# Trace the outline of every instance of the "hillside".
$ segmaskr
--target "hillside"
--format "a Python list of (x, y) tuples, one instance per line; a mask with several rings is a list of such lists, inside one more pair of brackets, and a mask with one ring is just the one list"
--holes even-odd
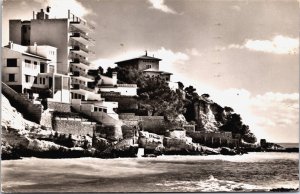
[(205, 94), (199, 95), (194, 87), (192, 86), (185, 87), (183, 83), (179, 82), (179, 88), (175, 92), (169, 88), (167, 82), (159, 77), (154, 77), (144, 76), (142, 72), (134, 69), (129, 69), (117, 67), (115, 68), (108, 68), (106, 74), (107, 76), (111, 76), (112, 72), (114, 71), (118, 73), (118, 81), (121, 83), (134, 83), (138, 85), (138, 95), (139, 109), (148, 111), (148, 114), (164, 116), (166, 120), (176, 122), (176, 118), (180, 115), (183, 114), (186, 120), (192, 124), (196, 124), (197, 130), (202, 130), (210, 132), (223, 131), (229, 131), (235, 134), (240, 134), (244, 142), (255, 143), (256, 139), (255, 135), (250, 131), (249, 127), (242, 122), (242, 119), (239, 114), (235, 113), (232, 108), (225, 106), (224, 107), (214, 102), (209, 98), (209, 94)]

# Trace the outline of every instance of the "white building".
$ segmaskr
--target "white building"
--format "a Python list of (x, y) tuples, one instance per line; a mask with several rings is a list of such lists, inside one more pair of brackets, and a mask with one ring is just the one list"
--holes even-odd
[(112, 73), (112, 78), (102, 75), (100, 76), (100, 80), (98, 81), (98, 85), (100, 93), (105, 93), (103, 92), (110, 93), (116, 93), (122, 96), (136, 96), (137, 94), (137, 85), (135, 84), (117, 84), (117, 73), (115, 72)]
[(68, 75), (64, 75), (56, 73), (57, 66), (56, 59), (57, 50), (55, 47), (42, 45), (40, 46), (36, 44), (32, 46), (23, 46), (10, 42), (8, 46), (2, 48), (2, 81), (20, 93), (29, 93), (32, 97), (34, 93), (35, 94), (44, 95), (44, 97), (49, 98), (55, 101), (60, 102), (70, 102), (70, 87), (69, 89), (70, 78)]
[[(33, 17), (30, 21), (12, 20), (9, 21), (9, 39), (16, 43), (24, 45), (33, 45), (35, 42), (44, 45), (50, 45), (58, 49), (57, 58), (58, 63), (56, 72), (67, 75), (72, 75), (71, 88), (72, 97), (85, 96), (93, 96), (88, 88), (89, 84), (95, 80), (87, 75), (87, 73), (90, 68), (88, 60), (88, 56), (92, 53), (88, 47), (94, 45), (94, 41), (89, 37), (88, 33), (93, 31), (94, 27), (89, 24), (84, 20), (76, 16), (69, 11), (67, 18), (49, 18), (50, 9), (48, 6), (46, 12), (43, 9), (35, 15), (33, 11)], [(93, 100), (96, 98), (92, 97), (91, 99), (88, 98), (84, 100)], [(86, 95), (82, 93), (88, 93)]]

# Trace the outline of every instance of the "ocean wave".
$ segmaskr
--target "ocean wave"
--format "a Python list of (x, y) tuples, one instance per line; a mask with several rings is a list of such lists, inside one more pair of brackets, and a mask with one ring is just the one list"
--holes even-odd
[[(211, 174), (208, 178), (208, 179), (197, 181), (166, 181), (163, 183), (159, 183), (155, 185), (160, 186), (167, 187), (175, 192), (177, 191), (184, 192), (250, 192), (257, 191), (255, 192), (262, 191), (260, 192), (267, 191), (271, 191), (269, 190), (273, 188), (269, 186), (258, 186), (249, 184), (226, 180), (220, 180), (216, 178), (212, 175)], [(298, 188), (296, 187), (291, 187), (296, 189)], [(280, 187), (276, 187), (274, 188), (278, 188)]]
[(180, 160), (183, 161), (200, 161), (215, 160), (219, 160), (231, 162), (248, 162), (246, 163), (252, 162), (250, 163), (259, 162), (263, 162), (275, 160), (287, 160), (298, 161), (299, 159), (299, 153), (288, 153), (268, 152), (269, 153), (263, 152), (251, 152), (251, 153), (240, 155), (231, 156), (219, 155), (198, 156), (182, 156), (178, 155), (168, 156), (161, 156), (157, 157), (157, 160), (172, 161)]

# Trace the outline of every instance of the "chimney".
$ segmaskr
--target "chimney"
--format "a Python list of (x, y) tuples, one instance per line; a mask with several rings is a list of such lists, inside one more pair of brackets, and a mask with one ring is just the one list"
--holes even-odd
[(35, 12), (33, 10), (33, 19), (35, 19)]
[(112, 72), (112, 75), (113, 85), (117, 85), (117, 72)]
[(41, 12), (37, 12), (36, 17), (36, 19), (42, 20), (45, 19), (45, 14), (42, 8), (40, 11)]
[(37, 43), (35, 41), (34, 43), (33, 47), (34, 45), (34, 51), (36, 55), (37, 53)]
[(49, 6), (47, 6), (46, 11), (48, 14), (50, 11), (51, 7)]
[(13, 41), (9, 41), (9, 48), (12, 49), (13, 49)]

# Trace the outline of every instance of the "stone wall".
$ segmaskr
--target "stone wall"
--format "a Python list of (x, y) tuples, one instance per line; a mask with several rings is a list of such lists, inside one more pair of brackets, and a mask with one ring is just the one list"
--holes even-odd
[(239, 139), (233, 137), (232, 133), (230, 132), (210, 132), (200, 131), (197, 131), (193, 132), (188, 132), (187, 135), (191, 137), (192, 137), (193, 141), (197, 143), (211, 147), (222, 147), (220, 146), (231, 147), (231, 148), (236, 147), (239, 143)]
[(92, 137), (94, 132), (95, 126), (96, 128), (96, 124), (95, 122), (91, 122), (83, 121), (82, 119), (74, 118), (63, 118), (55, 117), (53, 120), (53, 129), (56, 131), (67, 134), (82, 135), (89, 135)]
[(183, 125), (182, 127), (188, 132), (195, 132), (195, 125)]
[(71, 112), (71, 105), (69, 103), (65, 103), (57, 102), (47, 101), (47, 108), (52, 109), (55, 111), (62, 112)]
[(149, 131), (149, 132), (158, 134), (163, 135), (165, 134), (166, 130), (172, 129), (180, 127), (176, 124), (165, 121), (164, 117), (162, 116), (137, 116), (133, 113), (121, 113), (123, 114), (119, 114), (119, 118), (122, 120), (123, 124), (129, 126), (133, 127), (137, 127), (141, 130)]
[(42, 114), (40, 124), (47, 128), (52, 128), (52, 112), (48, 111), (44, 111)]

